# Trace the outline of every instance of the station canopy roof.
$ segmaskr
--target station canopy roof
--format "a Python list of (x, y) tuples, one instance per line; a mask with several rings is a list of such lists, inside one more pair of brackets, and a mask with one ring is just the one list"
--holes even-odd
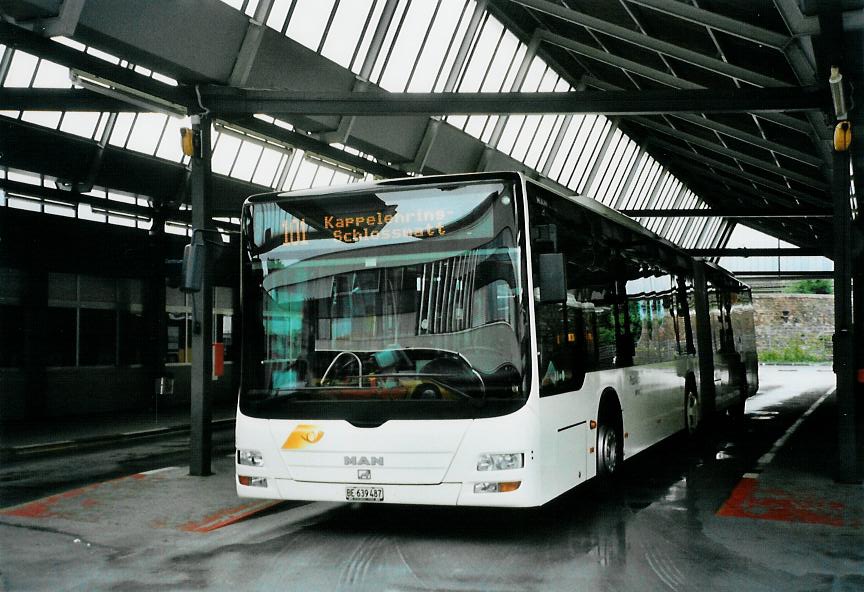
[(194, 113), (213, 115), (214, 211), (222, 228), (236, 227), (240, 204), (248, 194), (418, 174), (517, 169), (561, 191), (586, 195), (633, 216), (653, 230), (687, 249), (723, 248), (739, 222), (816, 253), (831, 253), (834, 111), (828, 81), (837, 66), (854, 119), (854, 82), (862, 80), (864, 0), (205, 0), (125, 2), (106, 0), (0, 0), (0, 205), (147, 228), (165, 222), (169, 231), (188, 234), (188, 159), (180, 151), (179, 131)]

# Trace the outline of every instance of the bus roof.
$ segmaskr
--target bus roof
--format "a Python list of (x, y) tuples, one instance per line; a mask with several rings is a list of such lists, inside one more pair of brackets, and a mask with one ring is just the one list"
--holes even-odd
[[(532, 184), (540, 188), (591, 212), (619, 226), (653, 241), (674, 253), (679, 257), (690, 260), (694, 259), (677, 245), (646, 228), (634, 219), (606, 206), (595, 199), (579, 195), (568, 195), (530, 178), (518, 171), (493, 171), (404, 177), (351, 184), (338, 187), (337, 191), (344, 194), (361, 193), (384, 187), (435, 185), (443, 183), (451, 183), (502, 180)], [(310, 197), (318, 195), (325, 195), (334, 191), (332, 185), (285, 192), (268, 192), (253, 195), (246, 199), (247, 204), (254, 203), (273, 202), (288, 197)], [(706, 265), (709, 276), (715, 282), (736, 285), (748, 289), (747, 285), (736, 278), (732, 273), (715, 263), (702, 259)]]

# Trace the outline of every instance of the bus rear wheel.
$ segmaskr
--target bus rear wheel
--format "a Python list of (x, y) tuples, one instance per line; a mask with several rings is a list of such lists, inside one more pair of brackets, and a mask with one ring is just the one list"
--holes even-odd
[(610, 477), (616, 474), (620, 469), (622, 458), (622, 443), (618, 427), (608, 423), (599, 426), (597, 436), (597, 472), (600, 477)]
[(739, 397), (729, 409), (729, 415), (734, 421), (742, 420), (745, 416), (745, 410), (746, 400), (749, 393), (749, 389), (747, 381), (747, 375), (746, 370), (742, 368), (740, 372), (739, 381)]
[(688, 386), (685, 392), (685, 427), (687, 434), (691, 436), (695, 435), (698, 431), (701, 418), (701, 403), (699, 399), (698, 393), (693, 386)]

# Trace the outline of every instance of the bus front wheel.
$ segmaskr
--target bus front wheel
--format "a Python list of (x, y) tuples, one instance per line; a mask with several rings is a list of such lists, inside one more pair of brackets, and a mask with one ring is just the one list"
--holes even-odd
[(602, 477), (609, 477), (617, 473), (620, 468), (622, 457), (622, 443), (619, 431), (617, 427), (608, 423), (604, 423), (599, 426), (597, 436), (597, 473)]

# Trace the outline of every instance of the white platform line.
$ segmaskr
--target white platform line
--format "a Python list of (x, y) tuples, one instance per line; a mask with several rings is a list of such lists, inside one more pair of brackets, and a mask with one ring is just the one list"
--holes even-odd
[(753, 473), (747, 474), (752, 478), (757, 478), (759, 473), (763, 472), (772, 461), (778, 452), (809, 416), (831, 395), (836, 391), (836, 386), (828, 390), (807, 409), (786, 431), (773, 445), (769, 451), (761, 456)]
[(179, 468), (175, 466), (169, 466), (171, 467), (166, 467), (143, 472), (138, 474), (145, 475), (150, 475), (173, 471)]

